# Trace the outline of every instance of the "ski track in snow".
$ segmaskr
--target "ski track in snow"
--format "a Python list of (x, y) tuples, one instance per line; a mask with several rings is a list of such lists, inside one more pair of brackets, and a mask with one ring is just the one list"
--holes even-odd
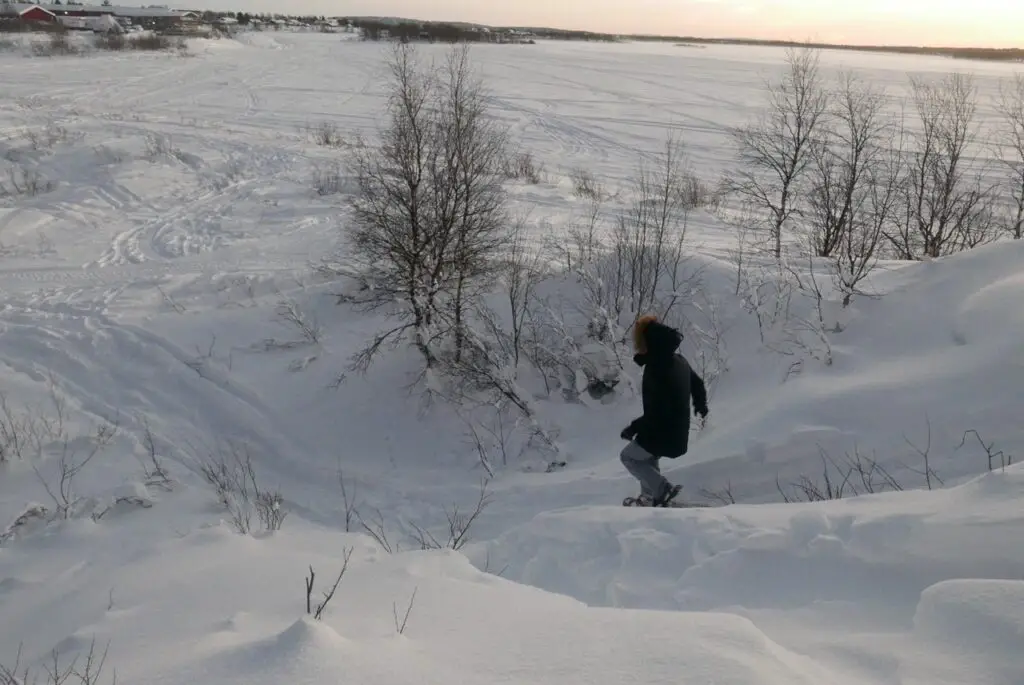
[[(123, 430), (117, 451), (84, 471), (77, 487), (101, 503), (126, 489), (153, 506), (142, 514), (123, 506), (96, 525), (83, 516), (0, 548), (0, 614), (1, 664), (29, 637), (32, 655), (86, 646), (90, 636), (111, 637), (120, 669), (134, 682), (322, 682), (354, 668), (353, 682), (507, 682), (564, 683), (680, 682), (758, 684), (1010, 685), (1023, 681), (1013, 638), (1024, 633), (1009, 607), (1021, 607), (1020, 468), (979, 478), (981, 456), (952, 449), (967, 428), (997, 436), (1006, 452), (1020, 454), (1018, 383), (1024, 364), (1014, 332), (1024, 321), (1006, 306), (1024, 293), (1019, 245), (883, 274), (888, 297), (856, 306), (854, 316), (883, 323), (836, 336), (836, 366), (783, 384), (760, 350), (736, 348), (708, 429), (695, 435), (690, 458), (667, 467), (687, 488), (732, 486), (744, 501), (776, 499), (775, 480), (820, 468), (819, 444), (841, 453), (859, 439), (891, 456), (919, 431), (920, 409), (935, 398), (952, 397), (933, 414), (936, 465), (950, 475), (949, 490), (798, 507), (754, 506), (694, 512), (624, 511), (616, 504), (635, 487), (618, 462), (618, 425), (634, 417), (637, 397), (598, 409), (552, 404), (545, 410), (571, 465), (554, 473), (503, 471), (467, 554), (479, 568), (504, 569), (506, 581), (478, 572), (456, 553), (387, 556), (362, 536), (354, 579), (343, 585), (338, 621), (295, 621), (300, 576), (310, 561), (330, 576), (345, 540), (337, 468), (342, 465), (365, 513), (380, 508), (392, 535), (407, 545), (416, 524), (443, 531), (453, 502), (472, 503), (481, 469), (443, 406), (432, 415), (402, 388), (411, 379), (402, 353), (335, 390), (330, 384), (381, 319), (337, 306), (335, 293), (311, 276), (308, 265), (331, 251), (344, 218), (343, 196), (320, 198), (312, 191), (312, 174), (342, 157), (307, 141), (304, 128), (331, 121), (345, 135), (371, 132), (380, 123), (382, 48), (325, 35), (280, 33), (197, 43), (195, 56), (109, 55), (49, 60), (0, 55), (0, 146), (59, 184), (52, 192), (0, 205), (0, 362), (6, 399), (44, 407), (50, 380), (69, 403), (68, 422), (85, 433), (95, 422), (117, 418)], [(492, 90), (495, 112), (553, 176), (549, 184), (513, 187), (514, 202), (541, 231), (555, 231), (587, 210), (570, 197), (567, 172), (582, 167), (616, 188), (662, 148), (667, 126), (681, 130), (697, 173), (712, 182), (728, 165), (727, 130), (755, 111), (760, 76), (780, 68), (780, 51), (715, 47), (694, 51), (653, 45), (601, 46), (541, 42), (538, 46), (481, 46), (474, 54)], [(283, 536), (245, 539), (210, 523), (223, 516), (198, 474), (196, 460), (223, 448), (224, 441), (246, 443), (268, 487), (280, 488), (292, 517)], [(901, 85), (907, 71), (939, 73), (949, 60), (826, 53), (826, 70), (850, 63), (881, 84)], [(729, 292), (731, 231), (695, 213), (690, 235), (707, 260), (709, 288)], [(48, 501), (30, 465), (13, 463), (0, 472), (0, 531), (32, 501)], [(144, 416), (184, 489), (158, 495), (138, 483)], [(286, 297), (300, 301), (325, 328), (324, 342), (306, 346), (273, 313)], [(391, 605), (422, 586), (422, 620), (405, 641), (393, 639)], [(71, 136), (42, 151), (25, 149), (24, 131), (63, 127)], [(1007, 65), (977, 65), (982, 96), (993, 93)], [(747, 320), (737, 319), (738, 335), (758, 336)], [(964, 386), (973, 373), (985, 387)]]

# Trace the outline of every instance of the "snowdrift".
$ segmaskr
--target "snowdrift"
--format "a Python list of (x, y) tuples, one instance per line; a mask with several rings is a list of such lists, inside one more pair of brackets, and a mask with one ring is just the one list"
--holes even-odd
[(987, 474), (950, 490), (884, 494), (839, 501), (783, 505), (731, 506), (723, 509), (655, 510), (584, 507), (548, 512), (474, 549), (473, 557), (503, 571), (503, 577), (572, 596), (593, 606), (732, 613), (747, 617), (781, 645), (841, 666), (866, 682), (943, 683), (1013, 683), (1024, 678), (1019, 649), (1024, 642), (1024, 583), (1020, 576), (1024, 563), (1024, 466)]
[(750, 345), (758, 338), (749, 316), (741, 312), (730, 319), (729, 368), (713, 401), (710, 428), (696, 436), (688, 457), (673, 465), (679, 479), (700, 488), (719, 491), (731, 483), (736, 500), (743, 502), (779, 500), (777, 479), (785, 489), (803, 475), (822, 481), (826, 469), (834, 479), (842, 471), (830, 462), (844, 463), (845, 456), (857, 453), (880, 462), (903, 488), (926, 488), (924, 450), (938, 482), (954, 483), (989, 469), (988, 457), (977, 436), (1005, 457), (1024, 454), (1024, 433), (1014, 427), (1021, 421), (1020, 387), (1024, 387), (1024, 312), (1018, 304), (1024, 294), (1024, 242), (1009, 241), (926, 263), (893, 265), (875, 275), (870, 286), (881, 299), (856, 298), (849, 310), (838, 315), (842, 330), (828, 332), (833, 359), (832, 366), (813, 360), (782, 383), (790, 359)]
[[(750, 685), (834, 682), (853, 683), (776, 644), (745, 618), (721, 614), (591, 608), (578, 601), (482, 573), (455, 552), (412, 552), (389, 557), (364, 538), (296, 525), (288, 533), (262, 539), (236, 535), (223, 525), (183, 532), (177, 539), (147, 540), (136, 524), (102, 526), (69, 525), (43, 540), (0, 551), (0, 602), (5, 620), (0, 639), (0, 663), (11, 663), (21, 641), (25, 663), (46, 657), (52, 645), (68, 660), (95, 642), (101, 649), (109, 643), (108, 663), (117, 669), (119, 681), (157, 683), (308, 683), (341, 682), (394, 684), (470, 682), (475, 683), (621, 683), (642, 677), (645, 682)], [(302, 580), (311, 564), (315, 571), (314, 608), (337, 576), (346, 545), (355, 549), (338, 590), (320, 622), (306, 615)]]

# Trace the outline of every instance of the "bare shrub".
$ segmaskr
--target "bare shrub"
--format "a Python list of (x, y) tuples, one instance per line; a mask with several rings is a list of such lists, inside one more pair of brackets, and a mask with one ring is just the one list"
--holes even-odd
[[(458, 405), (475, 404), (481, 406), (499, 407), (507, 404), (515, 407), (521, 414), (545, 440), (549, 447), (554, 447), (553, 442), (537, 421), (538, 413), (530, 396), (520, 385), (511, 342), (492, 311), (480, 304), (474, 314), (485, 330), (481, 331), (470, 328), (465, 331), (463, 353), (459, 356), (448, 354), (438, 358), (438, 368), (443, 371), (448, 381), (444, 386), (435, 385), (431, 391)], [(475, 395), (484, 395), (481, 400)]]
[(130, 38), (125, 42), (130, 49), (138, 51), (162, 51), (181, 50), (187, 47), (183, 38), (174, 38), (154, 32), (137, 37)]
[(322, 327), (314, 313), (307, 312), (298, 302), (290, 298), (285, 298), (278, 302), (275, 313), (275, 320), (296, 333), (298, 337), (284, 342), (274, 339), (268, 339), (264, 341), (263, 346), (265, 350), (284, 349), (293, 349), (308, 346), (318, 346), (322, 338)]
[(699, 494), (706, 499), (724, 506), (735, 504), (737, 501), (733, 491), (731, 480), (722, 488), (718, 490), (713, 490), (705, 488), (700, 489)]
[(845, 498), (890, 491), (903, 491), (903, 487), (893, 475), (880, 464), (876, 456), (867, 456), (856, 447), (852, 453), (846, 453), (841, 460), (835, 459), (819, 446), (819, 454), (822, 464), (822, 474), (816, 479), (801, 475), (787, 491), (778, 478), (776, 480), (777, 488), (786, 503), (802, 501), (808, 502), (837, 500)]
[(41, 173), (34, 169), (22, 166), (16, 166), (9, 169), (7, 183), (0, 183), (0, 197), (5, 195), (31, 197), (50, 192), (56, 187), (55, 183), (45, 178)]
[(155, 161), (161, 157), (168, 157), (179, 160), (182, 158), (182, 153), (173, 143), (168, 137), (160, 134), (147, 134), (146, 139), (146, 158), (151, 161)]
[[(20, 665), (22, 651), (20, 645), (13, 666), (0, 665), (0, 685), (98, 685), (108, 679), (104, 674), (109, 647), (109, 643), (100, 654), (97, 650), (95, 638), (93, 638), (83, 661), (79, 654), (66, 663), (57, 649), (53, 650), (41, 673)], [(109, 678), (111, 685), (117, 685), (116, 669)]]
[(443, 540), (436, 537), (431, 533), (412, 523), (415, 540), (422, 550), (433, 549), (445, 549), (460, 550), (470, 542), (470, 533), (474, 524), (493, 500), (488, 490), (488, 481), (484, 480), (481, 484), (478, 498), (472, 508), (468, 513), (461, 511), (457, 505), (445, 510), (448, 526)]
[(459, 415), (467, 427), (467, 434), (482, 466), (487, 473), (489, 478), (493, 478), (495, 474), (491, 463), (493, 452), (497, 449), (503, 466), (508, 464), (508, 432), (502, 405), (498, 405), (493, 413), (494, 417), (493, 426), (488, 426), (478, 419), (471, 420)]
[[(29, 529), (36, 524), (45, 525), (51, 521), (51, 517), (49, 509), (43, 505), (36, 503), (27, 506), (15, 519), (0, 536), (0, 544), (3, 544)], [(0, 685), (4, 685), (4, 681), (0, 680)]]
[(50, 121), (41, 128), (35, 129), (30, 129), (24, 133), (29, 146), (32, 150), (45, 152), (51, 150), (59, 144), (68, 142), (72, 137), (67, 128), (53, 121)]
[(49, 407), (27, 408), (19, 412), (9, 403), (5, 394), (0, 392), (0, 463), (13, 460), (22, 460), (42, 457), (44, 449), (53, 444), (60, 444), (67, 440), (68, 436), (65, 428), (66, 402), (57, 390), (52, 377), (49, 384)]
[(339, 165), (334, 164), (323, 167), (318, 167), (314, 169), (312, 180), (312, 186), (317, 195), (323, 197), (340, 194), (343, 187), (342, 171)]
[(823, 467), (820, 479), (816, 480), (804, 475), (800, 476), (797, 481), (791, 484), (792, 491), (787, 493), (777, 477), (776, 482), (777, 488), (784, 502), (790, 503), (800, 501), (826, 501), (842, 499), (847, 496), (856, 494), (850, 484), (855, 469), (850, 466), (840, 466), (819, 447), (819, 451)]
[[(568, 240), (554, 245), (555, 257), (580, 286), (581, 297), (561, 302), (535, 297), (525, 319), (522, 353), (543, 378), (548, 393), (559, 389), (568, 401), (577, 401), (585, 397), (598, 398), (613, 391), (622, 380), (626, 361), (633, 355), (626, 349), (631, 325), (640, 314), (655, 312), (664, 320), (670, 320), (700, 339), (723, 341), (715, 304), (700, 297), (701, 269), (689, 269), (685, 243), (691, 205), (687, 191), (693, 177), (683, 143), (674, 135), (669, 135), (662, 153), (654, 163), (641, 164), (634, 177), (627, 206), (615, 217), (611, 231), (601, 231), (604, 218), (600, 201), (591, 201), (586, 224), (570, 229)], [(680, 316), (681, 304), (692, 305), (693, 319)]]
[(313, 143), (321, 147), (336, 148), (344, 147), (346, 143), (337, 125), (333, 122), (324, 120), (309, 128), (308, 134)]
[(982, 169), (973, 166), (969, 153), (978, 141), (977, 90), (972, 76), (958, 73), (948, 75), (941, 80), (929, 81), (915, 77), (911, 79), (912, 99), (920, 125), (909, 135), (910, 143), (905, 153), (907, 177), (899, 200), (898, 214), (885, 236), (898, 258), (905, 259), (939, 258), (989, 241), (995, 238), (994, 189), (986, 185)]
[(174, 486), (174, 481), (165, 467), (158, 454), (155, 437), (147, 419), (143, 419), (144, 430), (143, 443), (146, 455), (140, 462), (144, 471), (146, 487), (157, 487), (166, 491), (171, 491)]
[(74, 508), (82, 500), (75, 492), (74, 482), (79, 473), (104, 449), (110, 445), (118, 431), (118, 425), (112, 421), (98, 426), (90, 441), (92, 444), (83, 456), (73, 447), (71, 438), (65, 435), (63, 440), (58, 463), (59, 475), (56, 483), (52, 483), (42, 474), (37, 465), (33, 464), (33, 469), (48, 495), (54, 503), (56, 519), (68, 519), (74, 512)]
[(360, 525), (363, 530), (380, 545), (380, 547), (390, 554), (398, 552), (400, 548), (397, 544), (393, 545), (389, 538), (383, 516), (379, 509), (376, 509), (376, 519), (369, 522), (365, 521), (360, 514), (356, 510), (355, 515), (359, 520)]
[(801, 369), (807, 358), (817, 359), (829, 367), (833, 362), (832, 348), (829, 336), (830, 330), (838, 330), (838, 325), (829, 326), (825, 311), (827, 301), (822, 277), (818, 272), (813, 253), (807, 252), (805, 270), (796, 267), (787, 261), (783, 261), (781, 274), (792, 288), (791, 293), (810, 301), (811, 309), (809, 316), (789, 309), (790, 292), (785, 295), (787, 312), (782, 322), (782, 339), (768, 346), (775, 351), (795, 358), (788, 371), (787, 376)]
[(94, 47), (99, 50), (110, 51), (123, 51), (129, 47), (128, 40), (124, 34), (116, 31), (107, 31), (109, 32), (100, 33), (95, 36), (93, 42)]
[(527, 151), (503, 156), (501, 172), (504, 177), (513, 180), (521, 180), (536, 186), (546, 181), (546, 170), (544, 165), (536, 160), (531, 152)]
[[(720, 313), (719, 303), (698, 288), (689, 302), (693, 314), (685, 318), (683, 327), (690, 338), (695, 340), (696, 353), (692, 360), (693, 367), (705, 383), (708, 401), (713, 399), (719, 379), (729, 370), (728, 353), (726, 341), (726, 325)], [(698, 428), (704, 428), (706, 419), (702, 418)]]
[(605, 246), (602, 240), (601, 230), (605, 221), (603, 199), (590, 199), (583, 222), (574, 222), (557, 233), (549, 222), (545, 222), (542, 243), (545, 253), (556, 266), (566, 272), (573, 273), (586, 264), (592, 263), (603, 253)]
[(388, 119), (378, 148), (359, 141), (352, 156), (358, 188), (353, 203), (352, 251), (362, 271), (374, 286), (363, 303), (369, 309), (392, 305), (399, 324), (375, 337), (353, 360), (353, 368), (365, 371), (382, 345), (410, 335), (428, 369), (435, 365), (442, 341), (452, 341), (456, 360), (463, 352), (466, 314), (478, 298), (479, 289), (494, 272), (494, 258), (508, 241), (506, 201), (501, 181), (501, 169), (507, 134), (489, 118), (483, 83), (472, 75), (468, 46), (453, 49), (441, 71), (421, 69), (416, 62), (414, 47), (397, 43), (390, 61), (391, 77)]
[(802, 184), (812, 161), (812, 150), (826, 111), (828, 98), (821, 82), (819, 67), (820, 51), (807, 48), (787, 50), (787, 70), (780, 83), (767, 83), (768, 106), (758, 121), (733, 131), (738, 150), (740, 165), (733, 178), (726, 179), (725, 189), (755, 211), (765, 224), (775, 258), (781, 259), (783, 236), (792, 219), (800, 213), (799, 201), (802, 194)]
[(576, 168), (571, 171), (569, 176), (573, 186), (573, 195), (579, 198), (594, 200), (599, 201), (605, 198), (606, 193), (604, 188), (600, 181), (590, 172), (581, 168)]
[(32, 51), (33, 55), (42, 57), (63, 56), (75, 55), (81, 53), (80, 49), (69, 40), (69, 33), (65, 30), (59, 30), (48, 33), (47, 42), (34, 42), (32, 45)]
[(863, 454), (855, 445), (854, 452), (845, 456), (846, 462), (853, 468), (853, 472), (858, 476), (862, 493), (871, 494), (888, 491), (903, 491), (903, 485), (877, 460), (877, 455), (869, 456)]
[(1002, 83), (1000, 89), (1000, 96), (996, 104), (1001, 120), (997, 133), (997, 156), (1004, 168), (1004, 194), (1009, 203), (1009, 213), (1004, 220), (1006, 232), (1015, 239), (1024, 239), (1024, 75), (1018, 73), (1009, 87)]
[(280, 530), (288, 513), (284, 506), (283, 496), (277, 490), (265, 490), (259, 484), (249, 452), (245, 448), (229, 444), (225, 451), (208, 455), (200, 464), (200, 470), (204, 478), (214, 490), (221, 505), (228, 511), (232, 525), (239, 534), (249, 534), (252, 529), (252, 518), (254, 513), (263, 530), (269, 532)]
[(530, 316), (530, 308), (541, 280), (546, 272), (540, 252), (530, 249), (524, 229), (520, 223), (514, 234), (506, 257), (501, 263), (499, 270), (505, 295), (507, 310), (509, 317), (510, 354), (514, 368), (519, 368), (527, 323)]
[(771, 267), (752, 264), (739, 268), (738, 273), (740, 297), (744, 310), (756, 318), (761, 345), (770, 345), (776, 340), (774, 334), (790, 320), (792, 309), (792, 299), (796, 289), (787, 269), (779, 262)]
[(691, 209), (702, 209), (712, 212), (718, 211), (721, 206), (722, 200), (721, 193), (693, 173), (688, 172), (681, 180), (678, 191), (680, 196), (679, 200), (682, 206)]
[(328, 590), (323, 593), (323, 599), (314, 607), (312, 601), (312, 597), (315, 581), (315, 572), (312, 566), (309, 567), (309, 575), (306, 579), (305, 585), (306, 589), (306, 611), (307, 615), (311, 615), (317, 620), (321, 620), (326, 609), (333, 598), (347, 570), (350, 559), (355, 549), (350, 547), (343, 550), (343, 556), (344, 560), (341, 568), (333, 584)]

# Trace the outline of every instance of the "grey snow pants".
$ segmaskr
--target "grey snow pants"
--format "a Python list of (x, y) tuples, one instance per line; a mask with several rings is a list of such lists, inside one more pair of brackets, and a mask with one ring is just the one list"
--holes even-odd
[(648, 452), (634, 440), (627, 444), (620, 454), (620, 458), (627, 471), (641, 483), (641, 495), (655, 499), (664, 494), (671, 486), (669, 482), (660, 472), (659, 457), (655, 456)]

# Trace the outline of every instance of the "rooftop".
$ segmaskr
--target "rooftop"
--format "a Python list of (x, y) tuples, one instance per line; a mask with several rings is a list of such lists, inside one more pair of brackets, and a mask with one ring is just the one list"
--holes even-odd
[(23, 11), (37, 6), (54, 13), (59, 13), (67, 11), (86, 11), (100, 13), (108, 13), (124, 17), (171, 17), (184, 16), (187, 12), (161, 7), (152, 6), (146, 7), (129, 7), (114, 5), (105, 6), (93, 4), (73, 5), (53, 5), (46, 3), (2, 3), (0, 7), (0, 13), (10, 13), (19, 14)]

